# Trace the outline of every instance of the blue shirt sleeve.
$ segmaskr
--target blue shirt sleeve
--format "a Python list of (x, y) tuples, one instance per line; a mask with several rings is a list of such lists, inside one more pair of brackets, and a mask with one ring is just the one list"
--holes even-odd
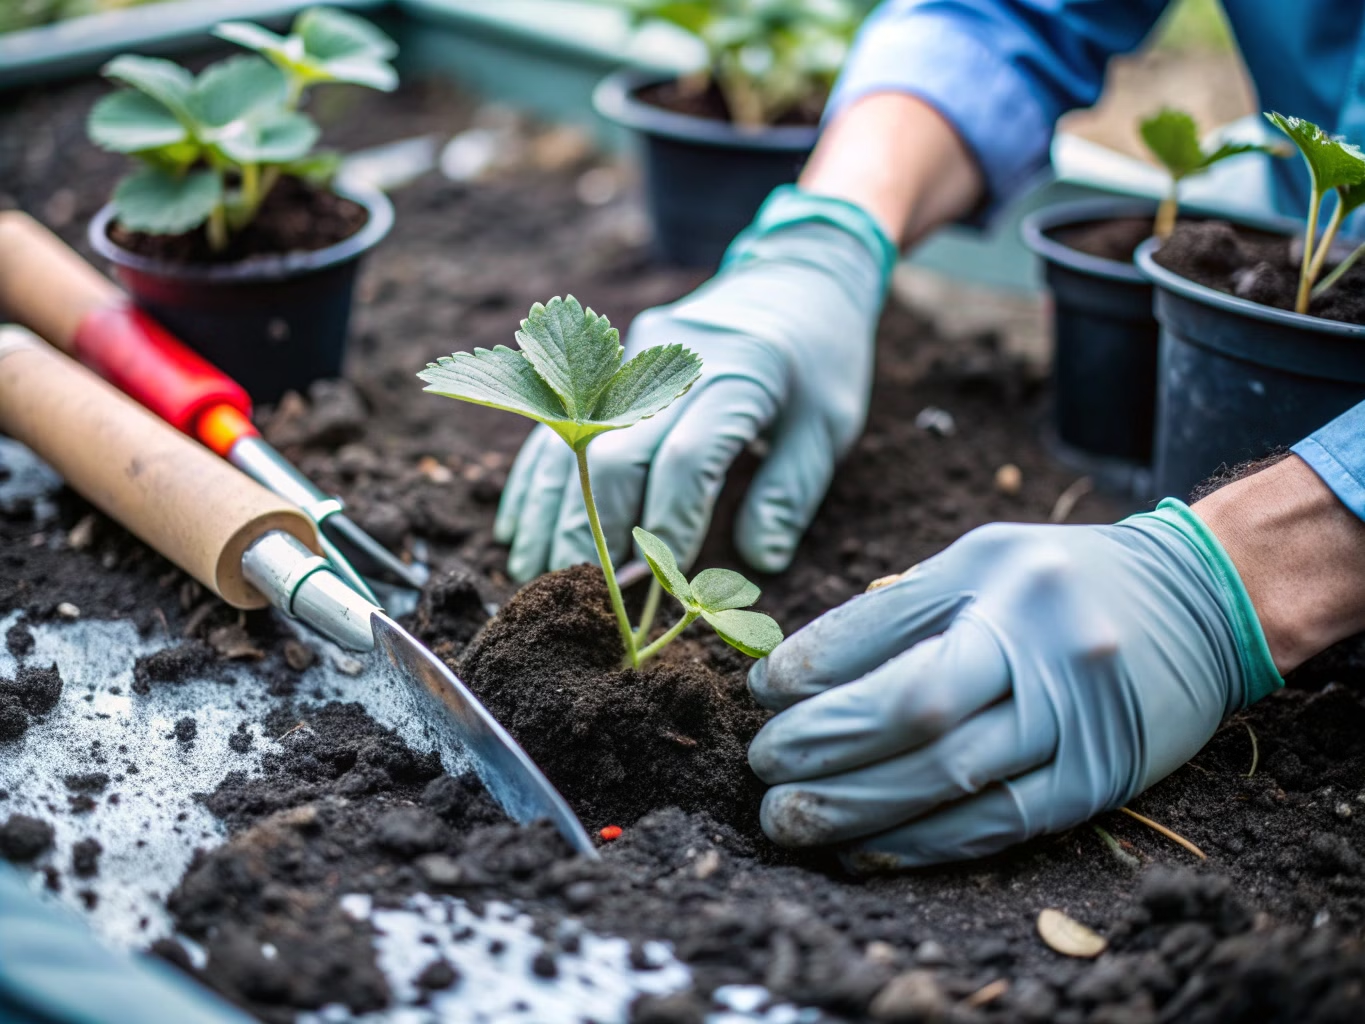
[(1092, 104), (1099, 94), (1108, 58), (1136, 47), (1165, 8), (1167, 0), (885, 0), (864, 25), (832, 95), (826, 117), (865, 96), (885, 92), (911, 93), (935, 107), (954, 127), (979, 162), (988, 190), (988, 210), (1008, 201), (1046, 161), (1056, 120), (1069, 109)]
[(1365, 520), (1365, 401), (1358, 404), (1294, 446), (1291, 450), (1308, 464), (1348, 508), (1358, 517)]

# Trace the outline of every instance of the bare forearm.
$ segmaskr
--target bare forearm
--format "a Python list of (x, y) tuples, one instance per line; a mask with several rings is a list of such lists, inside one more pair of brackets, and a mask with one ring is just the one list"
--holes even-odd
[(971, 212), (981, 198), (983, 182), (973, 156), (948, 122), (930, 105), (907, 94), (887, 93), (867, 96), (840, 112), (826, 128), (799, 181), (804, 190), (851, 201), (871, 213), (899, 247), (912, 245), (938, 226)]
[(1227, 486), (1196, 503), (1193, 508), (1222, 542), (1252, 599), (1277, 668), (1284, 674), (1339, 640), (1365, 630), (1365, 524), (1346, 508), (1308, 465), (1293, 455), (1265, 469)]

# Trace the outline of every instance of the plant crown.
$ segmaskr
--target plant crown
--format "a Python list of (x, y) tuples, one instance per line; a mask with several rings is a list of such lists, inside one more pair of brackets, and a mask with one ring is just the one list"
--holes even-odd
[(777, 623), (765, 615), (743, 610), (756, 601), (760, 590), (735, 571), (706, 570), (687, 583), (665, 542), (640, 528), (633, 533), (654, 574), (656, 583), (684, 604), (684, 617), (655, 642), (641, 647), (648, 624), (637, 631), (630, 627), (596, 509), (587, 462), (588, 445), (605, 431), (625, 429), (664, 410), (700, 378), (702, 364), (698, 355), (678, 344), (648, 348), (623, 364), (619, 333), (608, 321), (570, 296), (534, 304), (516, 335), (519, 350), (501, 346), (443, 356), (418, 373), (428, 392), (521, 415), (549, 426), (575, 452), (590, 524), (629, 663), (634, 665), (658, 652), (700, 616), (729, 644), (757, 658), (771, 651), (783, 637)]
[[(1267, 111), (1265, 117), (1297, 147), (1309, 171), (1311, 186), (1296, 307), (1296, 312), (1307, 314), (1311, 298), (1320, 295), (1340, 278), (1359, 258), (1365, 246), (1359, 247), (1344, 260), (1315, 288), (1345, 216), (1365, 202), (1365, 156), (1358, 147), (1302, 118)], [(1315, 246), (1315, 238), (1322, 200), (1328, 192), (1334, 192), (1337, 200), (1327, 227)]]
[(794, 111), (817, 115), (845, 58), (864, 11), (849, 0), (609, 0), (627, 10), (635, 26), (664, 22), (700, 40), (707, 53), (707, 68), (687, 81), (700, 92), (713, 81), (723, 96), (735, 122), (750, 127), (773, 124)]
[[(297, 106), (306, 87), (321, 81), (348, 81), (388, 90), (397, 80), (389, 61), (395, 44), (367, 22), (335, 9), (315, 8), (300, 13), (287, 39), (246, 23), (223, 23), (214, 30), (219, 36), (260, 49), (266, 56), (240, 55), (215, 63), (196, 76), (169, 60), (131, 55), (118, 56), (103, 68), (104, 76), (126, 87), (99, 99), (86, 123), (89, 136), (100, 148), (130, 155), (140, 166), (115, 186), (114, 203), (119, 222), (128, 229), (156, 234), (179, 234), (206, 224), (211, 247), (224, 249), (231, 235), (251, 222), (280, 175), (288, 175), (325, 185), (335, 171), (339, 157), (332, 152), (313, 152), (319, 129)], [(265, 48), (266, 37), (279, 41), (279, 55)]]

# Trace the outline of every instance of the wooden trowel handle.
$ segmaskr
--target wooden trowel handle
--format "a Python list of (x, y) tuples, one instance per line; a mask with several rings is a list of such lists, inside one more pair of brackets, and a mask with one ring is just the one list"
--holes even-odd
[(300, 510), (278, 498), (197, 443), (179, 433), (77, 363), (52, 349), (19, 327), (0, 327), (0, 430), (34, 450), (87, 499), (235, 607), (262, 607), (267, 600), (242, 577), (242, 554), (253, 541), (271, 530), (285, 530), (316, 552), (320, 550), (314, 525)]
[(20, 323), (65, 352), (72, 355), (78, 326), (92, 310), (123, 302), (122, 292), (51, 232), (29, 216), (19, 211), (0, 212), (0, 319)]

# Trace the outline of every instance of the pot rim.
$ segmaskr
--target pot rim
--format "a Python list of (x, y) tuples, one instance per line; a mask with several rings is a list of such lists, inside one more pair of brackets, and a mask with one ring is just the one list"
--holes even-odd
[(1335, 336), (1355, 340), (1365, 338), (1365, 325), (1349, 324), (1263, 305), (1194, 282), (1156, 263), (1153, 257), (1161, 240), (1151, 238), (1141, 244), (1135, 252), (1135, 260), (1143, 275), (1156, 286), (1190, 301), (1213, 307), (1227, 313), (1289, 329)]
[(1142, 285), (1147, 280), (1132, 260), (1125, 262), (1092, 255), (1070, 247), (1048, 236), (1047, 232), (1060, 227), (1137, 216), (1154, 217), (1158, 204), (1155, 200), (1115, 196), (1066, 201), (1045, 206), (1026, 215), (1021, 223), (1020, 232), (1025, 246), (1041, 259), (1080, 273), (1111, 280)]
[(391, 200), (381, 191), (367, 185), (333, 186), (334, 194), (361, 204), (368, 214), (366, 223), (352, 235), (323, 249), (253, 256), (235, 262), (218, 264), (176, 263), (142, 256), (118, 245), (108, 236), (108, 227), (115, 217), (113, 202), (106, 203), (91, 220), (87, 232), (90, 244), (102, 256), (120, 268), (171, 279), (241, 284), (288, 279), (351, 261), (379, 243), (392, 228), (395, 216)]
[(599, 115), (612, 122), (641, 133), (720, 148), (756, 150), (804, 152), (813, 148), (820, 131), (818, 126), (767, 126), (757, 129), (741, 128), (731, 123), (679, 113), (639, 101), (634, 94), (641, 88), (674, 80), (679, 76), (675, 73), (624, 68), (610, 74), (598, 83), (592, 94), (592, 105)]

